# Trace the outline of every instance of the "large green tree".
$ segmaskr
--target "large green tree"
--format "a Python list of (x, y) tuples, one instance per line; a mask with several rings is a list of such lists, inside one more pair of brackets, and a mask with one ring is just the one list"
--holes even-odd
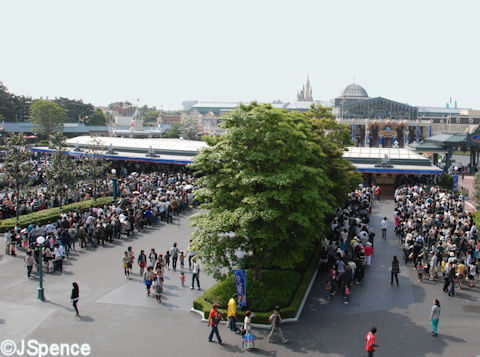
[(50, 155), (49, 162), (46, 169), (46, 173), (48, 181), (47, 190), (59, 198), (59, 206), (62, 207), (65, 196), (68, 189), (73, 187), (80, 177), (80, 172), (77, 168), (77, 164), (75, 160), (67, 154), (65, 139), (62, 133), (56, 133), (50, 136), (50, 140), (55, 151), (54, 153)]
[(4, 138), (5, 150), (5, 160), (1, 170), (5, 173), (10, 184), (15, 193), (16, 217), (18, 223), (19, 212), (19, 208), (21, 191), (26, 189), (30, 183), (30, 177), (33, 167), (33, 165), (30, 160), (31, 153), (27, 145), (25, 137), (21, 132), (17, 134), (12, 134), (9, 136)]
[(61, 130), (62, 126), (66, 119), (66, 115), (64, 110), (57, 104), (51, 101), (45, 100), (38, 100), (31, 105), (30, 110), (30, 119), (32, 123), (38, 125), (37, 131), (42, 134), (50, 135), (51, 133), (56, 132)]
[(199, 177), (199, 183), (203, 188), (197, 191), (197, 195), (205, 210), (194, 217), (193, 247), (204, 262), (205, 270), (219, 276), (235, 264), (235, 250), (239, 248), (246, 252), (249, 264), (255, 268), (257, 278), (261, 269), (274, 267), (291, 268), (304, 260), (315, 244), (325, 233), (325, 220), (336, 208), (336, 198), (331, 194), (334, 184), (328, 175), (329, 170), (325, 163), (328, 159), (315, 135), (312, 121), (306, 115), (273, 108), (269, 105), (252, 103), (238, 108), (222, 118), (222, 125), (227, 131), (220, 137), (206, 138), (209, 145), (195, 159), (191, 167)]

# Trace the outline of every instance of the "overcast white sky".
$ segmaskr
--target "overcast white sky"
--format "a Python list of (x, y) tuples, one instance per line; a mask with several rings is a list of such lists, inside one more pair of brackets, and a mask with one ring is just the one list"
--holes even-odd
[(293, 101), (309, 73), (312, 85), (314, 99), (327, 100), (337, 96), (353, 79), (365, 88), (370, 96), (380, 96), (414, 105), (444, 106), (451, 96), (458, 100), (459, 106), (480, 108), (480, 45), (480, 1), (406, 0), (399, 1), (369, 0), (276, 1), (256, 0), (229, 1), (197, 0), (81, 0), (1, 0), (0, 5), (1, 40), (0, 45), (0, 79), (13, 93), (52, 98), (58, 96), (80, 99), (100, 106), (119, 100), (127, 100), (169, 109), (181, 108), (181, 100), (192, 99), (218, 101), (276, 100)]

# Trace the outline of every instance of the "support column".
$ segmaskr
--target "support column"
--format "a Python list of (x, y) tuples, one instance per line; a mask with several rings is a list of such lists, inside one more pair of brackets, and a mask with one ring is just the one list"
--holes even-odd
[(446, 162), (445, 169), (443, 169), (447, 172), (451, 165), (451, 159), (453, 154), (453, 150), (450, 148), (449, 148), (447, 153), (446, 154)]
[(438, 166), (438, 153), (434, 153), (433, 156), (433, 165)]
[(472, 148), (470, 148), (470, 174), (471, 174), (475, 173), (473, 171), (475, 160), (475, 150)]

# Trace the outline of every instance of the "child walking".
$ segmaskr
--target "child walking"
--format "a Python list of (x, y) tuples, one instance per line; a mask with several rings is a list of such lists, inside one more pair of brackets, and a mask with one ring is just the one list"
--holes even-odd
[(159, 304), (161, 301), (161, 296), (163, 292), (163, 277), (162, 277), (159, 275), (157, 275), (155, 282), (155, 289), (156, 299)]
[(184, 272), (181, 272), (180, 277), (180, 281), (183, 288), (185, 285), (184, 286), (185, 282), (185, 276)]
[(346, 282), (344, 285), (344, 301), (345, 299), (344, 303), (345, 305), (349, 304), (349, 297), (350, 293), (348, 284)]
[(170, 259), (171, 256), (170, 251), (167, 251), (165, 255), (164, 262), (165, 260), (165, 264), (167, 267), (167, 269), (169, 269)]
[(424, 268), (424, 263), (421, 261), (419, 261), (417, 267), (417, 277), (419, 282), (422, 282), (423, 278)]
[(184, 268), (185, 256), (183, 250), (180, 254), (179, 261), (180, 259), (180, 266), (183, 270)]

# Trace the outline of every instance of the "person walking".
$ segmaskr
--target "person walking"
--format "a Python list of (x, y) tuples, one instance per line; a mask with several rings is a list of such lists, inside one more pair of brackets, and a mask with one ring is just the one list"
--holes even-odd
[(200, 266), (196, 259), (194, 257), (193, 262), (192, 279), (191, 288), (190, 288), (191, 290), (194, 289), (195, 280), (197, 283), (197, 289), (200, 290), (199, 273), (200, 275)]
[(271, 330), (267, 338), (267, 341), (271, 343), (273, 334), (276, 333), (279, 337), (284, 345), (288, 342), (288, 338), (286, 340), (280, 327), (280, 325), (282, 319), (280, 315), (280, 307), (276, 306), (273, 313), (269, 318), (269, 320), (271, 324), (272, 325)]
[(370, 331), (370, 332), (367, 333), (366, 338), (366, 349), (368, 356), (369, 357), (373, 357), (373, 355), (377, 347), (379, 347), (380, 346), (376, 344), (375, 338), (375, 334), (377, 330), (376, 327), (372, 327)]
[(244, 334), (242, 346), (247, 350), (251, 350), (254, 349), (254, 341), (252, 333), (251, 323), (251, 319), (256, 315), (249, 310), (245, 313), (244, 326), (243, 324)]
[(147, 271), (145, 271), (143, 277), (147, 292), (147, 296), (150, 296), (150, 291), (153, 281), (154, 274), (151, 266), (148, 266)]
[(386, 238), (386, 234), (388, 226), (387, 218), (385, 216), (384, 219), (381, 221), (381, 225), (382, 237), (385, 241)]
[(71, 298), (72, 304), (74, 308), (76, 313), (75, 316), (79, 317), (79, 312), (77, 304), (78, 304), (79, 298), (79, 287), (77, 283), (73, 281), (72, 286), (73, 286), (71, 294)]
[(146, 264), (147, 258), (145, 254), (144, 250), (141, 250), (141, 251), (138, 257), (138, 264), (140, 268), (140, 275), (143, 276), (144, 271)]
[(232, 298), (229, 299), (228, 304), (227, 316), (228, 320), (228, 325), (231, 331), (236, 333), (240, 333), (240, 331), (237, 327), (236, 325), (237, 313), (237, 304), (236, 300), (238, 296), (237, 294), (234, 294)]
[(179, 249), (177, 247), (177, 243), (174, 243), (172, 249), (171, 247), (170, 253), (172, 260), (172, 267), (175, 272), (176, 270), (177, 262), (178, 258), (178, 254), (180, 253)]
[(209, 342), (213, 342), (213, 335), (215, 334), (219, 344), (223, 346), (223, 343), (218, 330), (218, 325), (223, 318), (222, 317), (218, 310), (219, 305), (214, 303), (212, 309), (209, 314), (208, 325), (206, 326), (211, 326), (211, 331), (209, 336), (208, 339)]
[[(32, 257), (32, 252), (33, 251), (29, 250), (26, 255), (24, 265), (27, 269), (27, 278), (30, 278), (33, 267), (35, 263), (35, 260), (33, 256)], [(41, 264), (41, 262), (38, 263)]]
[(390, 269), (390, 284), (393, 285), (393, 279), (395, 276), (395, 280), (397, 283), (397, 287), (398, 285), (398, 275), (400, 272), (400, 263), (398, 260), (396, 255), (394, 255), (393, 258), (392, 262), (392, 266)]
[(432, 336), (436, 337), (437, 335), (438, 337), (438, 324), (441, 310), (439, 301), (440, 300), (436, 299), (433, 301), (433, 305), (431, 310), (430, 319), (432, 327)]
[(129, 279), (129, 267), (128, 267), (130, 263), (130, 257), (127, 251), (124, 252), (124, 256), (122, 260), (122, 261), (124, 272), (125, 277), (128, 279)]

